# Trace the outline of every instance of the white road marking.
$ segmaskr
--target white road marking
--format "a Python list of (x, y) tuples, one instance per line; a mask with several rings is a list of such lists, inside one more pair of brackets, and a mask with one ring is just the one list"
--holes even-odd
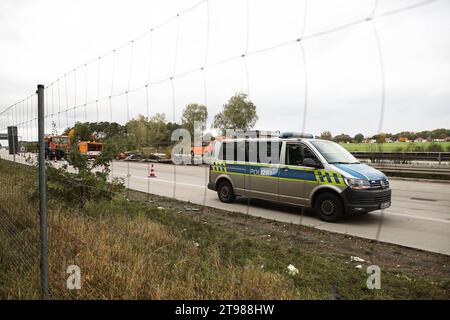
[(392, 215), (404, 217), (415, 219), (424, 220), (435, 222), (444, 223), (450, 223), (450, 220), (442, 219), (427, 217), (418, 216), (392, 212), (384, 212), (388, 214), (388, 215)]
[[(144, 180), (156, 181), (161, 182), (179, 185), (183, 185), (191, 187), (195, 187), (203, 189), (207, 187), (205, 186), (194, 184), (180, 182), (176, 182), (159, 178), (152, 178), (136, 176), (131, 175), (130, 178), (132, 178)], [(120, 176), (127, 177), (127, 174), (114, 173), (114, 176)]]
[[(450, 224), (450, 220), (435, 218), (420, 216), (400, 213), (392, 212), (393, 211), (391, 211), (385, 212), (385, 214), (397, 216), (404, 217), (411, 219), (423, 220), (441, 223), (445, 223)], [(137, 176), (130, 176), (130, 179), (131, 178), (143, 180), (148, 180), (166, 183), (171, 184), (182, 185), (190, 187), (194, 187), (204, 189), (207, 187), (205, 186), (194, 184), (186, 183), (163, 179), (157, 178), (149, 178)], [(127, 175), (125, 174), (116, 173), (113, 175), (118, 176), (122, 176), (127, 177)]]

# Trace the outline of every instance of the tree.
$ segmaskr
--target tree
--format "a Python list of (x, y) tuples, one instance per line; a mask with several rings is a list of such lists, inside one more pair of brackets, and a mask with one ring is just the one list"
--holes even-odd
[(332, 135), (330, 131), (325, 131), (320, 134), (320, 139), (327, 140), (332, 140), (333, 136), (332, 138)]
[(225, 135), (227, 129), (240, 130), (246, 131), (253, 128), (258, 118), (256, 110), (256, 106), (251, 101), (247, 99), (247, 94), (243, 93), (237, 93), (229, 99), (229, 101), (223, 106), (223, 110), (218, 114), (216, 114), (214, 120), (213, 127), (220, 129), (223, 135)]
[(189, 131), (191, 135), (191, 139), (195, 138), (194, 137), (194, 122), (202, 122), (202, 128), (201, 126), (202, 133), (205, 129), (205, 124), (208, 117), (208, 112), (206, 106), (197, 104), (192, 102), (191, 104), (187, 105), (183, 111), (182, 118), (182, 126)]
[(149, 145), (156, 147), (169, 144), (171, 132), (170, 130), (164, 113), (156, 113), (154, 116), (150, 117), (148, 125), (149, 131)]
[(71, 143), (74, 144), (75, 142), (76, 132), (75, 128), (71, 128), (68, 132), (67, 134), (69, 138)]
[(347, 142), (351, 142), (352, 138), (349, 135), (345, 134), (342, 134), (335, 136), (333, 140), (336, 142), (341, 143), (341, 142), (345, 143)]
[(136, 143), (137, 147), (142, 147), (147, 145), (149, 141), (149, 128), (148, 119), (142, 115), (138, 115), (138, 117), (127, 122), (125, 126), (126, 126), (127, 133), (133, 138)]
[(382, 133), (381, 133), (379, 134), (378, 134), (376, 139), (377, 141), (377, 143), (382, 144), (386, 142), (385, 139), (386, 141), (386, 134)]
[(364, 139), (364, 135), (360, 133), (359, 133), (355, 135), (354, 139), (356, 143), (361, 143)]
[(67, 128), (63, 134), (68, 135), (72, 144), (78, 141), (88, 141), (93, 140), (94, 136), (98, 140), (102, 140), (124, 135), (125, 131), (125, 127), (114, 122), (86, 122), (82, 123), (78, 121), (73, 128)]

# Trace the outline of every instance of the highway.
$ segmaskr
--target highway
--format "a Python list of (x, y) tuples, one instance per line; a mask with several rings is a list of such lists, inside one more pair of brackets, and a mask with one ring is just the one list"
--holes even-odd
[(252, 199), (249, 206), (247, 199), (237, 199), (236, 203), (228, 204), (220, 202), (215, 192), (206, 188), (208, 177), (208, 168), (204, 166), (175, 166), (168, 164), (154, 164), (156, 177), (148, 178), (150, 164), (146, 163), (124, 162), (114, 162), (111, 168), (114, 176), (124, 178), (127, 186), (131, 189), (192, 202), (196, 204), (219, 208), (283, 222), (305, 225), (328, 231), (352, 235), (370, 239), (376, 239), (378, 234), (378, 240), (401, 245), (450, 255), (450, 184), (446, 183), (407, 181), (394, 179), (390, 179), (393, 192), (392, 207), (383, 211), (376, 211), (368, 214), (352, 215), (338, 223), (327, 223), (316, 218), (312, 210), (303, 210), (298, 206), (285, 205), (278, 203)]
[[(285, 205), (280, 203), (251, 199), (248, 206), (248, 199), (238, 198), (235, 203), (229, 204), (220, 202), (216, 193), (206, 188), (208, 177), (208, 166), (176, 166), (169, 164), (154, 164), (156, 177), (148, 178), (150, 163), (114, 161), (111, 166), (113, 177), (123, 178), (126, 186), (131, 189), (192, 202), (196, 204), (219, 208), (283, 222), (311, 226), (318, 229), (366, 238), (444, 254), (450, 255), (450, 183), (444, 183), (417, 181), (408, 181), (391, 178), (390, 183), (393, 191), (392, 206), (384, 211), (376, 211), (368, 214), (352, 215), (337, 223), (329, 223), (319, 220), (310, 209), (303, 210), (298, 206)], [(3, 152), (1, 158), (13, 160)], [(17, 157), (17, 161), (24, 163), (23, 157)]]

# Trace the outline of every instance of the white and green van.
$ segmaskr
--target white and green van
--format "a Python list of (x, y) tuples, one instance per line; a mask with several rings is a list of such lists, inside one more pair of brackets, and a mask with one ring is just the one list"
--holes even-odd
[(391, 191), (387, 177), (381, 172), (365, 164), (361, 163), (340, 145), (331, 141), (316, 139), (311, 135), (288, 133), (282, 133), (279, 137), (226, 139), (216, 143), (212, 162), (210, 168), (208, 188), (217, 191), (219, 199), (224, 202), (233, 202), (236, 196), (264, 199), (314, 208), (321, 220), (335, 221), (343, 217), (346, 213), (353, 212), (365, 213), (376, 210), (388, 208), (391, 204)]

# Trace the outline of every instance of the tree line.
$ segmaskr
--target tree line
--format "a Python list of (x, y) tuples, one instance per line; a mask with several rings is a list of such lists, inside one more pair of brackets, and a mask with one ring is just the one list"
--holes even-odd
[[(123, 125), (113, 122), (77, 122), (74, 127), (66, 129), (63, 134), (68, 135), (73, 143), (80, 141), (89, 141), (95, 139), (115, 146), (114, 152), (148, 148), (153, 152), (163, 152), (172, 146), (171, 135), (174, 130), (182, 128), (187, 129), (193, 138), (194, 134), (194, 126), (195, 122), (203, 123), (202, 132), (206, 130), (206, 123), (209, 116), (207, 106), (196, 103), (191, 103), (184, 107), (181, 118), (181, 124), (168, 121), (164, 113), (157, 113), (150, 117), (139, 115)], [(223, 105), (222, 110), (213, 117), (212, 128), (216, 129), (224, 136), (227, 129), (236, 130), (249, 130), (254, 127), (258, 118), (255, 104), (251, 101), (245, 93), (238, 92), (234, 95)], [(421, 138), (429, 140), (434, 139), (445, 139), (450, 137), (450, 129), (434, 129), (436, 130), (418, 132), (404, 131), (397, 133), (383, 133), (366, 137), (360, 132), (353, 137), (344, 133), (333, 136), (330, 131), (323, 131), (318, 138), (343, 143), (352, 142), (360, 143), (367, 139), (374, 139), (380, 143), (384, 143), (388, 137), (394, 141), (403, 138), (410, 140)]]
[[(171, 135), (174, 130), (182, 128), (187, 129), (193, 138), (194, 134), (194, 126), (195, 122), (203, 123), (202, 132), (206, 130), (206, 122), (208, 118), (207, 106), (195, 103), (190, 103), (183, 110), (180, 124), (168, 121), (164, 113), (157, 113), (150, 117), (139, 115), (135, 118), (122, 125), (114, 122), (94, 122), (76, 123), (74, 127), (68, 128), (62, 133), (69, 136), (72, 143), (79, 141), (90, 141), (94, 139), (104, 142), (107, 145), (114, 145), (114, 152), (122, 152), (128, 150), (134, 150), (148, 147), (155, 151), (163, 151), (172, 146)], [(223, 106), (221, 111), (214, 116), (212, 127), (218, 130), (224, 135), (227, 129), (240, 130), (248, 130), (253, 128), (258, 118), (255, 104), (248, 97), (245, 93), (235, 93)]]
[(421, 138), (427, 140), (441, 139), (445, 139), (450, 138), (450, 129), (446, 129), (440, 128), (440, 129), (421, 131), (417, 132), (409, 131), (403, 131), (395, 134), (389, 133), (382, 133), (371, 136), (366, 137), (361, 133), (359, 133), (352, 137), (352, 136), (343, 133), (335, 136), (332, 135), (330, 131), (325, 131), (320, 134), (320, 139), (330, 140), (341, 143), (345, 143), (349, 142), (356, 143), (361, 143), (367, 139), (372, 140), (376, 140), (377, 143), (384, 143), (386, 139), (390, 139), (393, 141), (402, 140), (402, 138), (411, 141)]

